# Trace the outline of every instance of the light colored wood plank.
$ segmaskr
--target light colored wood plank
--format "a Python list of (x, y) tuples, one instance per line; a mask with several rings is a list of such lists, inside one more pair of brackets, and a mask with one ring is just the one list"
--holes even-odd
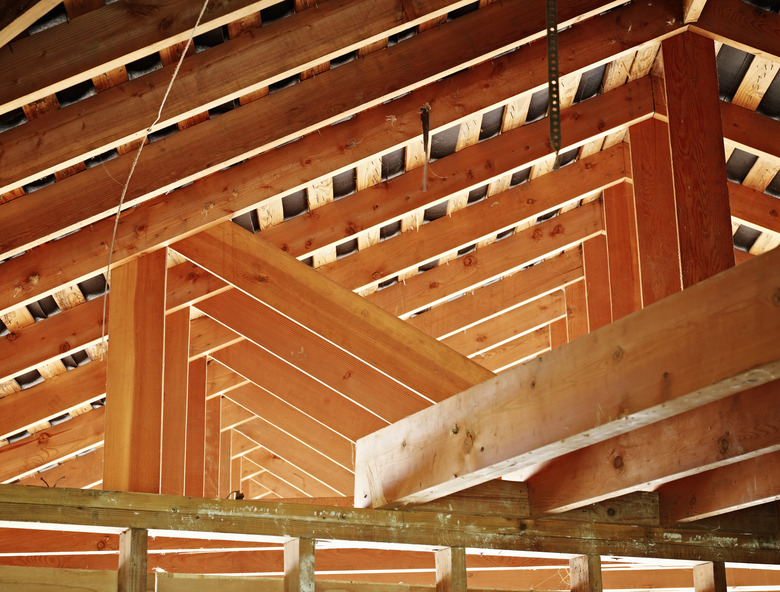
[(102, 481), (103, 467), (103, 446), (98, 446), (94, 451), (74, 457), (65, 460), (55, 467), (29, 475), (19, 481), (19, 485), (44, 486), (53, 486), (56, 482), (58, 487), (83, 488), (91, 486)]
[(204, 497), (213, 498), (219, 497), (220, 460), (221, 431), (221, 397), (215, 397), (206, 401), (205, 432), (204, 477)]
[[(260, 447), (246, 453), (243, 458), (256, 464), (267, 472), (284, 481), (297, 490), (295, 496), (337, 496), (339, 492), (276, 454), (263, 447)], [(263, 481), (267, 486), (271, 486), (268, 481)], [(281, 493), (277, 488), (276, 493)]]
[(755, 111), (772, 83), (777, 74), (779, 68), (778, 63), (770, 59), (759, 57), (754, 57), (745, 75), (735, 93), (732, 102), (736, 105)]
[(602, 592), (603, 588), (602, 580), (601, 561), (600, 557), (596, 555), (580, 555), (570, 558), (570, 588), (572, 592)]
[(464, 547), (446, 547), (435, 551), (436, 577), (436, 592), (466, 592), (467, 588), (466, 556)]
[(48, 589), (61, 584), (66, 580), (70, 585), (86, 592), (112, 592), (117, 589), (117, 573), (113, 570), (84, 570), (31, 567), (1, 566), (0, 571), (0, 583), (20, 592), (32, 592), (43, 589)]
[(104, 485), (106, 489), (160, 493), (160, 459), (165, 328), (166, 266), (166, 249), (160, 249), (116, 268), (112, 273), (110, 302), (113, 313), (109, 318), (108, 332), (111, 345), (107, 363), (105, 450)]
[(683, 284), (685, 288), (734, 265), (734, 259), (725, 163), (722, 157), (721, 144), (723, 133), (719, 115), (718, 84), (714, 50), (712, 41), (687, 32), (663, 41), (666, 89), (680, 247), (680, 256)]
[[(431, 398), (442, 398), (485, 380), (491, 374), (388, 313), (290, 257), (258, 236), (253, 235), (228, 222), (177, 243), (175, 249), (241, 289), (386, 372)], [(382, 331), (386, 337), (379, 343), (373, 337), (377, 330)], [(431, 365), (439, 370), (434, 378), (430, 373)]]
[(513, 340), (492, 348), (471, 358), (476, 362), (495, 372), (502, 372), (519, 363), (542, 353), (550, 348), (549, 335), (549, 329), (545, 326), (521, 336)]
[[(773, 335), (780, 330), (780, 315), (776, 315), (776, 283), (780, 252), (776, 250), (754, 259), (607, 326), (542, 357), (540, 363), (529, 363), (358, 441), (356, 449), (356, 505), (381, 506), (395, 502), (427, 501), (527, 465), (542, 462), (591, 444), (698, 407), (778, 376), (780, 348)], [(536, 414), (544, 415), (547, 404), (568, 411), (554, 430), (549, 421), (543, 435), (507, 440), (505, 434), (518, 432), (512, 410), (533, 426)], [(625, 406), (624, 393), (629, 384), (632, 391), (630, 410)], [(517, 392), (527, 393), (523, 404), (518, 404)], [(453, 438), (452, 426), (458, 426), (459, 435)], [(683, 327), (678, 321), (683, 315), (688, 320)], [(721, 321), (714, 326), (710, 319), (718, 317)], [(489, 421), (490, 429), (483, 430), (484, 421)], [(513, 400), (505, 406), (503, 397)], [(563, 376), (577, 377), (567, 382)]]
[(683, 21), (686, 23), (692, 23), (698, 20), (706, 4), (706, 0), (683, 0)]
[(24, 32), (31, 25), (52, 9), (58, 4), (58, 0), (14, 0), (6, 3), (3, 8), (3, 14), (0, 18), (0, 48), (11, 42), (15, 37)]

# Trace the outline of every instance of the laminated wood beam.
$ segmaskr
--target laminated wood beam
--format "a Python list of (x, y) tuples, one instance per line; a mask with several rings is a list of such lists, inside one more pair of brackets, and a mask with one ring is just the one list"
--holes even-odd
[(489, 549), (508, 549), (563, 553), (649, 557), (703, 561), (721, 560), (738, 562), (775, 564), (780, 550), (775, 537), (728, 531), (728, 546), (723, 545), (723, 534), (689, 527), (662, 528), (645, 526), (607, 525), (546, 520), (507, 520), (503, 518), (451, 515), (445, 520), (435, 513), (343, 508), (302, 504), (284, 504), (256, 501), (212, 500), (135, 493), (37, 488), (3, 485), (0, 489), (0, 521), (4, 527), (19, 528), (30, 522), (74, 527), (83, 524), (94, 529), (148, 528), (157, 536), (169, 530), (186, 531), (191, 538), (211, 538), (209, 532), (234, 533), (241, 538), (296, 537), (439, 546), (443, 540), (458, 546)]
[[(152, 11), (135, 9), (132, 5), (109, 5), (74, 19), (65, 26), (54, 27), (0, 49), (0, 112), (6, 112), (130, 62), (182, 41), (187, 40), (200, 11), (200, 5), (186, 0), (177, 0)], [(196, 33), (204, 33), (273, 4), (273, 0), (233, 0), (208, 7)]]
[(89, 363), (48, 379), (34, 386), (0, 398), (0, 438), (6, 438), (32, 425), (61, 416), (66, 410), (95, 401), (103, 397), (105, 393), (105, 361), (96, 360)]
[[(780, 329), (778, 294), (780, 251), (771, 251), (763, 255), (554, 350), (530, 364), (523, 365), (448, 400), (357, 441), (355, 505), (376, 507), (399, 502), (427, 501), (520, 468), (539, 463), (681, 413), (777, 378), (780, 374), (780, 346), (773, 337)], [(532, 426), (545, 422), (544, 434), (530, 428), (518, 431), (518, 425)], [(678, 318), (686, 318), (685, 325), (679, 325)], [(509, 433), (522, 435), (507, 439)]]
[(727, 581), (725, 565), (723, 561), (717, 561), (696, 565), (693, 570), (694, 588), (695, 592), (726, 592), (727, 588)]
[(295, 538), (285, 543), (284, 552), (284, 592), (315, 592), (315, 540), (310, 538)]
[(11, 41), (58, 4), (58, 0), (12, 0), (5, 3), (3, 7), (3, 13), (0, 17), (0, 49)]
[(676, 202), (682, 281), (685, 288), (735, 265), (725, 162), (721, 143), (723, 137), (715, 55), (712, 40), (687, 32), (663, 41), (662, 48), (665, 70), (666, 103), (669, 114), (669, 131)]
[(204, 495), (205, 475), (206, 402), (207, 362), (206, 358), (200, 358), (189, 364), (188, 375), (186, 431), (186, 443), (184, 484), (185, 494), (189, 496), (201, 497)]
[[(149, 144), (135, 168), (133, 183), (126, 193), (124, 204), (126, 208), (220, 170), (279, 145), (441, 78), (453, 72), (489, 59), (507, 50), (541, 37), (545, 29), (541, 0), (523, 1), (513, 0), (505, 5), (494, 4), (449, 22), (444, 26), (322, 74), (290, 88), (224, 114)], [(129, 153), (121, 156), (6, 204), (4, 208), (11, 219), (26, 219), (33, 210), (37, 213), (36, 225), (24, 228), (0, 218), (0, 257), (16, 254), (40, 242), (103, 218), (117, 207), (120, 196), (115, 179), (124, 178), (135, 156)], [(619, 0), (575, 0), (560, 9), (559, 24), (571, 23), (619, 4)], [(223, 148), (215, 153), (215, 144)]]
[[(353, 163), (356, 157), (387, 152), (400, 147), (419, 134), (419, 106), (427, 101), (434, 106), (431, 133), (439, 132), (468, 113), (486, 110), (520, 93), (546, 86), (546, 43), (542, 40), (478, 66), (460, 72), (394, 101), (377, 107), (335, 127), (331, 127), (236, 166), (168, 195), (159, 197), (124, 214), (118, 233), (113, 260), (115, 264), (182, 235), (229, 219), (277, 195), (302, 187)], [(114, 220), (103, 220), (50, 244), (41, 245), (34, 254), (27, 253), (0, 265), (0, 283), (15, 287), (0, 294), (0, 314), (56, 291), (60, 286), (77, 282), (99, 273), (107, 264), (106, 244), (110, 244)], [(573, 72), (590, 68), (609, 59), (617, 52), (627, 52), (650, 40), (676, 31), (681, 20), (678, 0), (662, 2), (631, 3), (562, 31), (559, 38), (561, 63)], [(261, 187), (255, 182), (260, 176), (278, 179), (271, 186)], [(360, 137), (361, 142), (355, 146), (359, 153), (342, 149)], [(380, 129), (384, 132), (365, 136), (363, 129)], [(619, 24), (630, 21), (635, 25), (629, 28)], [(319, 154), (319, 159), (308, 159), (309, 154)]]
[[(419, 331), (284, 253), (258, 236), (253, 235), (232, 223), (228, 222), (176, 243), (175, 250), (256, 298), (307, 327), (430, 398), (439, 400), (487, 379), (492, 374)], [(373, 336), (380, 330), (385, 337), (379, 342)]]
[[(429, 165), (430, 180), (426, 191), (421, 190), (418, 170), (412, 171), (339, 200), (317, 210), (316, 215), (299, 217), (263, 231), (267, 240), (297, 257), (302, 257), (318, 249), (351, 240), (355, 234), (387, 225), (416, 210), (433, 206), (458, 193), (478, 188), (496, 179), (527, 167), (552, 153), (546, 141), (550, 129), (545, 120), (520, 127), (438, 160)], [(476, 211), (490, 207), (490, 215), (481, 214), (478, 220), (468, 220), (477, 227), (468, 230), (467, 238), (460, 238), (466, 221), (455, 211), (452, 216), (461, 220), (459, 224), (453, 221), (450, 233), (443, 236), (442, 252), (460, 248), (482, 237), (510, 227), (528, 217), (552, 211), (577, 197), (615, 183), (630, 175), (621, 161), (623, 146), (619, 146), (563, 168), (556, 173), (510, 189), (463, 210), (471, 213), (468, 218), (477, 217)], [(562, 110), (562, 125), (568, 149), (648, 117), (653, 114), (652, 89), (649, 79), (643, 79)], [(371, 268), (370, 261), (361, 265), (362, 285), (391, 276), (391, 269)], [(323, 267), (325, 273), (339, 274), (339, 262)], [(428, 225), (424, 225), (416, 231), (402, 234), (412, 236), (424, 231)], [(334, 278), (340, 281), (346, 274), (341, 270), (341, 275)], [(589, 168), (588, 175), (581, 175), (583, 168)], [(394, 251), (388, 257), (397, 257), (400, 252)], [(435, 221), (440, 227), (446, 217)], [(428, 254), (418, 259), (434, 258)], [(361, 258), (359, 253), (348, 258)]]
[[(420, 263), (437, 259), (449, 252), (473, 245), (482, 239), (495, 236), (524, 222), (532, 223), (537, 217), (554, 212), (566, 204), (575, 203), (587, 195), (620, 183), (631, 174), (627, 169), (624, 148), (619, 145), (549, 174), (537, 178), (424, 225), (414, 232), (406, 232), (349, 256), (322, 266), (319, 271), (348, 288), (358, 292), (405, 271), (419, 267)], [(391, 181), (386, 188), (392, 191)], [(353, 219), (350, 213), (346, 219)]]
[(687, 477), (664, 485), (658, 489), (661, 499), (662, 520), (666, 523), (694, 521), (774, 501), (780, 500), (780, 451), (776, 451)]
[(600, 202), (592, 202), (565, 213), (451, 261), (449, 265), (437, 267), (370, 295), (367, 299), (387, 311), (402, 318), (422, 309), (444, 302), (454, 295), (468, 291), (534, 263), (548, 258), (573, 247), (590, 238), (602, 234), (604, 229), (602, 209)]
[(188, 309), (182, 309), (167, 316), (165, 321), (164, 370), (161, 455), (161, 493), (180, 495), (184, 494), (186, 438), (187, 430), (187, 392), (189, 365), (190, 317)]
[(726, 43), (739, 49), (773, 61), (780, 61), (780, 17), (776, 14), (738, 0), (721, 0), (707, 3), (697, 22), (691, 26), (691, 30), (719, 42)]
[(165, 326), (166, 265), (166, 249), (161, 249), (116, 268), (112, 274), (110, 302), (113, 313), (109, 319), (109, 330), (111, 345), (107, 365), (104, 483), (106, 489), (158, 493), (160, 486), (160, 466)]
[(676, 205), (671, 164), (668, 127), (666, 123), (653, 118), (637, 124), (630, 129), (631, 154), (638, 251), (639, 255), (642, 297), (645, 307), (682, 289), (679, 245), (676, 218)]
[[(312, 408), (301, 404), (302, 410), (297, 408), (281, 393), (278, 398), (262, 388), (254, 385), (245, 385), (225, 394), (228, 398), (311, 447), (322, 450), (331, 458), (346, 468), (352, 468), (352, 446), (349, 440), (337, 432), (330, 429), (319, 423), (318, 407)], [(319, 395), (316, 391), (310, 394), (304, 390), (298, 395), (298, 399), (315, 398)], [(268, 373), (276, 371), (269, 369)], [(316, 416), (318, 420), (311, 419)]]
[[(432, 15), (445, 14), (466, 4), (465, 0), (431, 0), (416, 3), (412, 11), (398, 0), (363, 0), (356, 2), (329, 2), (242, 35), (202, 52), (189, 56), (183, 63), (167, 101), (163, 117), (151, 131), (160, 130), (189, 117), (295, 75), (318, 62), (345, 55), (367, 42), (397, 33)], [(77, 106), (58, 110), (42, 121), (8, 133), (3, 138), (14, 151), (4, 156), (0, 192), (19, 186), (138, 138), (155, 118), (175, 66), (170, 65), (78, 102)], [(134, 108), (128, 111), (122, 107), (127, 96), (134, 96)], [(115, 118), (116, 111), (124, 111), (124, 117)], [(372, 18), (363, 18), (369, 10)], [(263, 7), (259, 2), (254, 11)], [(79, 142), (68, 140), (77, 137)]]
[[(300, 325), (239, 290), (234, 289), (197, 304), (198, 308), (244, 336), (278, 358), (271, 362), (277, 367), (284, 368), (289, 364), (312, 376), (331, 388), (374, 413), (379, 417), (367, 418), (366, 428), (378, 427), (377, 421), (381, 418), (390, 423), (426, 407), (430, 401)], [(263, 359), (272, 357), (265, 353)]]
[(641, 489), (652, 488), (667, 482), (772, 451), (780, 447), (780, 411), (774, 403), (780, 393), (780, 384), (776, 381), (749, 390), (573, 452), (550, 463), (528, 479), (535, 514), (564, 511)]
[(582, 278), (582, 257), (577, 251), (568, 251), (491, 284), (467, 293), (457, 299), (443, 303), (422, 313), (407, 319), (408, 323), (439, 339), (471, 326), (485, 318), (498, 314), (515, 306), (522, 305), (545, 294), (565, 286)]

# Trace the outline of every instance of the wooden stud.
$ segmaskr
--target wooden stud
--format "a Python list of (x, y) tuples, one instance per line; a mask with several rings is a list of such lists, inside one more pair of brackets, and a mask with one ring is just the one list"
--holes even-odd
[(607, 241), (605, 235), (598, 235), (583, 243), (583, 255), (585, 282), (587, 289), (587, 306), (589, 330), (593, 331), (612, 322), (612, 312), (610, 274)]
[(111, 345), (107, 363), (105, 451), (104, 485), (106, 489), (158, 493), (160, 486), (160, 461), (165, 323), (166, 271), (166, 249), (160, 249), (116, 268), (112, 274), (110, 302), (113, 313), (109, 318), (108, 332)]
[(572, 592), (602, 592), (603, 588), (602, 582), (601, 559), (599, 555), (581, 555), (570, 558), (570, 588)]
[(186, 439), (187, 427), (187, 391), (189, 368), (190, 315), (188, 309), (182, 309), (167, 316), (165, 321), (166, 325), (163, 407), (161, 493), (183, 495), (184, 491)]
[(694, 580), (694, 588), (695, 592), (726, 592), (727, 588), (725, 565), (723, 561), (717, 561), (694, 566), (693, 572)]
[(315, 592), (315, 540), (311, 538), (295, 538), (285, 543), (284, 550), (284, 592)]
[(190, 363), (188, 379), (185, 473), (184, 487), (186, 496), (203, 497), (204, 493), (205, 473), (206, 400), (207, 362), (205, 358), (200, 358)]
[(205, 426), (204, 479), (204, 497), (213, 498), (219, 497), (220, 476), (221, 414), (221, 397), (214, 397), (206, 401)]
[(466, 553), (464, 547), (446, 547), (435, 551), (436, 575), (436, 592), (466, 592), (467, 586)]
[(579, 281), (565, 287), (567, 318), (567, 323), (568, 341), (572, 341), (589, 333), (589, 325), (587, 307), (587, 290), (585, 281)]
[(683, 286), (688, 287), (734, 265), (734, 258), (726, 170), (721, 147), (723, 133), (721, 124), (717, 74), (713, 41), (689, 32), (665, 40), (662, 44), (665, 68), (666, 96), (669, 115), (669, 126), (677, 211)]
[(611, 292), (612, 320), (616, 320), (624, 316), (642, 308), (642, 300), (638, 254), (636, 222), (632, 185), (627, 182), (622, 184), (604, 189), (604, 206), (609, 265), (609, 284)]
[(148, 534), (146, 529), (130, 528), (120, 533), (119, 552), (119, 562), (117, 580), (119, 592), (147, 592), (147, 564)]
[(637, 243), (639, 252), (642, 295), (645, 307), (682, 289), (678, 239), (676, 206), (669, 148), (668, 125), (655, 119), (650, 119), (632, 127), (630, 131), (631, 156), (634, 185), (634, 202), (636, 213)]

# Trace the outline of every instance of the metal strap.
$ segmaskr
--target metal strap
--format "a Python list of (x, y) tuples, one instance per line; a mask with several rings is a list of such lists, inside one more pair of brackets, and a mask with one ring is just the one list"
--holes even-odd
[(558, 164), (558, 156), (561, 146), (560, 96), (559, 81), (559, 66), (557, 24), (557, 0), (546, 0), (547, 54), (549, 91), (548, 96), (548, 106), (550, 133), (550, 144), (556, 155), (556, 169)]

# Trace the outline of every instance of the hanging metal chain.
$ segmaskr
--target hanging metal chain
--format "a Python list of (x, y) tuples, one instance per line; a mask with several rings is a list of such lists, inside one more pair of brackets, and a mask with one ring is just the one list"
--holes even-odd
[(558, 156), (561, 146), (560, 95), (559, 80), (559, 67), (557, 21), (557, 0), (546, 0), (547, 54), (549, 91), (548, 96), (548, 112), (550, 131), (550, 145), (556, 154), (555, 169), (558, 165)]

